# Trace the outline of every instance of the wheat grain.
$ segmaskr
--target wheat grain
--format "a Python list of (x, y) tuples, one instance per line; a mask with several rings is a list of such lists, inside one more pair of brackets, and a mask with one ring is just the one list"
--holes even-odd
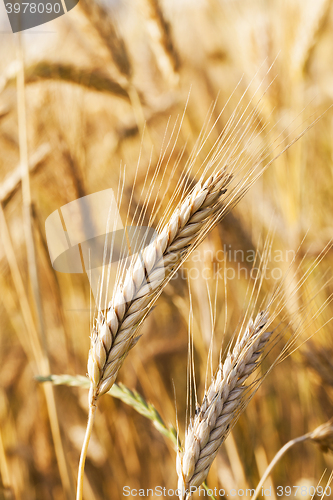
[(272, 333), (266, 330), (269, 318), (267, 310), (257, 315), (254, 321), (250, 320), (242, 337), (236, 344), (233, 351), (228, 354), (224, 362), (220, 364), (218, 371), (206, 393), (203, 400), (187, 430), (184, 450), (177, 453), (177, 467), (179, 496), (181, 500), (190, 498), (195, 489), (203, 483), (207, 476), (210, 468), (219, 448), (225, 439), (232, 424), (236, 421), (246, 402), (244, 397), (248, 388), (245, 382), (258, 366), (261, 355)]
[[(160, 222), (158, 228), (159, 234), (155, 240), (144, 249), (133, 262), (125, 274), (124, 269), (125, 264), (120, 263), (117, 271), (118, 277), (111, 302), (104, 313), (100, 311), (94, 322), (88, 359), (88, 373), (90, 380), (88, 424), (79, 463), (77, 490), (77, 500), (82, 500), (84, 466), (98, 398), (110, 390), (117, 377), (118, 372), (127, 354), (137, 341), (137, 331), (165, 286), (190, 253), (217, 223), (245, 194), (256, 179), (273, 160), (269, 159), (264, 167), (257, 172), (258, 167), (268, 158), (268, 148), (255, 147), (248, 159), (244, 153), (263, 130), (255, 124), (256, 108), (249, 111), (249, 105), (242, 109), (241, 104), (244, 94), (237, 107), (219, 135), (208, 155), (201, 162), (201, 179), (187, 197), (183, 199), (168, 219), (169, 210), (175, 197), (188, 186), (193, 167), (216, 123), (209, 131), (210, 116), (204, 127), (188, 160), (183, 173), (179, 180), (164, 217)], [(155, 181), (164, 155), (162, 154), (152, 181)], [(229, 183), (238, 177), (236, 184), (231, 190)], [(102, 298), (104, 277), (103, 275), (100, 288)], [(204, 177), (209, 171), (210, 175), (205, 182)], [(228, 185), (228, 195), (223, 196)], [(154, 202), (152, 214), (156, 214)], [(107, 245), (105, 245), (105, 258), (107, 253)], [(155, 215), (151, 215), (150, 221), (154, 219)], [(245, 147), (241, 145), (245, 140)], [(107, 283), (109, 282), (109, 268)]]

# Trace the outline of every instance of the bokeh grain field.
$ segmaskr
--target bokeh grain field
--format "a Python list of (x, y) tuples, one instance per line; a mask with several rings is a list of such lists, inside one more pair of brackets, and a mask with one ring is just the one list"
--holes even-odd
[[(82, 274), (63, 274), (52, 270), (45, 240), (45, 219), (56, 209), (80, 197), (110, 187), (117, 190), (120, 172), (127, 170), (121, 213), (126, 213), (140, 155), (140, 167), (135, 187), (142, 186), (149, 163), (152, 176), (162, 149), (171, 154), (167, 174), (181, 155), (178, 173), (189, 156), (212, 104), (217, 98), (213, 121), (234, 91), (231, 101), (198, 160), (203, 160), (246, 87), (266, 89), (257, 122), (268, 123), (267, 146), (279, 135), (290, 141), (314, 119), (325, 112), (324, 116), (291, 148), (274, 162), (239, 204), (206, 239), (184, 267), (190, 273), (196, 377), (199, 395), (203, 392), (211, 333), (210, 296), (215, 298), (217, 265), (227, 267), (229, 279), (218, 283), (213, 363), (216, 367), (226, 321), (228, 336), (234, 331), (245, 306), (251, 258), (260, 240), (274, 227), (271, 268), (277, 274), (286, 271), (297, 249), (295, 268), (304, 256), (303, 269), (309, 266), (332, 237), (333, 129), (331, 106), (333, 89), (333, 10), (331, 1), (237, 0), (158, 1), (106, 1), (102, 7), (84, 0), (70, 13), (37, 30), (51, 32), (21, 35), (24, 52), (26, 113), (33, 224), (42, 315), (38, 315), (30, 275), (22, 207), (22, 189), (18, 169), (20, 157), (16, 77), (18, 36), (0, 33), (0, 199), (10, 238), (1, 217), (0, 269), (1, 291), (0, 314), (0, 498), (23, 500), (73, 499), (79, 455), (87, 417), (87, 390), (73, 387), (53, 387), (61, 439), (56, 445), (64, 450), (61, 464), (52, 437), (47, 391), (33, 379), (49, 366), (51, 373), (86, 374), (90, 329), (90, 291), (87, 277)], [(333, 315), (330, 305), (305, 334), (316, 334), (270, 373), (220, 451), (207, 479), (209, 487), (254, 488), (268, 463), (285, 442), (311, 430), (332, 417), (333, 349), (330, 324), (323, 326)], [(124, 484), (133, 488), (176, 487), (175, 450), (146, 419), (122, 402), (105, 395), (101, 400), (88, 453), (84, 491), (85, 500), (121, 499)], [(143, 335), (121, 370), (118, 379), (153, 403), (166, 422), (176, 423), (175, 400), (182, 438), (186, 411), (188, 328), (190, 308), (189, 289), (184, 270), (172, 279), (141, 329)], [(273, 485), (319, 484), (326, 484), (333, 462), (331, 456), (306, 443), (293, 448), (274, 469)], [(314, 305), (318, 308), (331, 295), (331, 285), (321, 288), (322, 276), (331, 270), (332, 256), (330, 251), (314, 272), (300, 301), (317, 293)], [(182, 116), (187, 100), (186, 111), (176, 146), (166, 144), (174, 123)], [(165, 196), (154, 192), (164, 209), (177, 182), (175, 175)], [(272, 283), (267, 279), (263, 289), (268, 292)]]

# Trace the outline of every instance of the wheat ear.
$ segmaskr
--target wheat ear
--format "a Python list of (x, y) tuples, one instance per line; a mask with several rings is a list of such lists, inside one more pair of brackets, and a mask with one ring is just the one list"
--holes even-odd
[(242, 337), (220, 365), (218, 371), (205, 395), (201, 406), (197, 408), (196, 415), (192, 418), (186, 434), (185, 444), (183, 452), (178, 452), (177, 457), (178, 490), (180, 500), (189, 499), (198, 486), (202, 484), (206, 478), (213, 461), (232, 424), (236, 421), (240, 413), (244, 409), (246, 401), (244, 397), (249, 386), (244, 383), (256, 369), (265, 346), (272, 333), (265, 330), (268, 320), (268, 312), (260, 312), (253, 323), (251, 319)]
[(173, 214), (170, 220), (155, 240), (144, 249), (127, 272), (123, 282), (119, 283), (105, 314), (100, 313), (95, 323), (91, 338), (91, 346), (88, 359), (88, 372), (91, 383), (90, 394), (90, 404), (94, 404), (101, 395), (109, 391), (115, 380), (125, 357), (136, 341), (135, 334), (138, 327), (148, 313), (161, 288), (166, 284), (172, 273), (186, 257), (189, 251), (199, 242), (202, 235), (206, 233), (209, 225), (214, 225), (223, 206), (223, 197), (230, 177), (224, 170), (212, 176), (205, 183), (199, 182), (191, 194), (186, 197)]

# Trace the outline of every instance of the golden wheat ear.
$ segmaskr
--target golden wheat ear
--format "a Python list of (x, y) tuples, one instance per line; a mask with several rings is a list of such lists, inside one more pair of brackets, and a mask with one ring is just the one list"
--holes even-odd
[(261, 311), (254, 320), (250, 319), (243, 335), (226, 358), (220, 365), (217, 372), (204, 396), (201, 406), (197, 409), (196, 414), (190, 422), (186, 434), (184, 450), (178, 453), (177, 458), (178, 489), (180, 493), (179, 499), (190, 498), (191, 494), (186, 492), (193, 491), (204, 482), (219, 449), (226, 437), (230, 428), (237, 418), (244, 403), (244, 395), (248, 388), (246, 381), (257, 368), (264, 349), (273, 332), (266, 329), (269, 317), (268, 311)]
[(137, 328), (147, 314), (156, 295), (167, 282), (169, 277), (182, 261), (191, 248), (196, 244), (204, 228), (211, 223), (214, 217), (222, 208), (227, 185), (230, 181), (230, 177), (225, 170), (211, 177), (204, 183), (199, 182), (192, 193), (181, 203), (156, 239), (144, 249), (127, 272), (123, 281), (118, 286), (105, 314), (100, 316), (93, 331), (88, 361), (88, 372), (91, 383), (90, 402), (92, 404), (113, 385), (125, 357), (132, 346)]

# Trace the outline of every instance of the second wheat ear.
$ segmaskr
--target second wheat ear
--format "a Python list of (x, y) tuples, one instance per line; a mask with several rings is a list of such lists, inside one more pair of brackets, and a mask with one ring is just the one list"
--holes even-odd
[(230, 428), (244, 407), (244, 397), (248, 388), (246, 381), (257, 368), (264, 349), (273, 331), (265, 331), (269, 318), (267, 310), (258, 314), (254, 321), (250, 321), (242, 337), (227, 356), (224, 363), (220, 365), (218, 371), (204, 397), (201, 405), (198, 409), (187, 430), (185, 441), (184, 450), (177, 453), (177, 467), (179, 496), (180, 500), (189, 499), (192, 491), (206, 480), (209, 470), (221, 445), (227, 436)]

